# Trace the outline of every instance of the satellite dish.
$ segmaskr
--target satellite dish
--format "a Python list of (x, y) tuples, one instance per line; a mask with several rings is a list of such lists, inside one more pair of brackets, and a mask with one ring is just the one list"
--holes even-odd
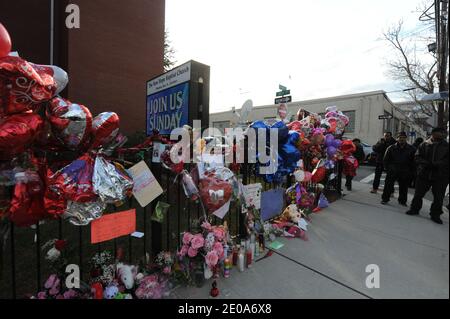
[(241, 109), (240, 115), (240, 119), (242, 123), (246, 123), (248, 119), (248, 117), (252, 109), (253, 105), (253, 104), (252, 100), (248, 99), (250, 100), (245, 101)]

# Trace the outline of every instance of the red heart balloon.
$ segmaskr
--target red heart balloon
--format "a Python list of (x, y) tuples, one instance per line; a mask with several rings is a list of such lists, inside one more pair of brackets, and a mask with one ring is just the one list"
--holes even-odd
[(11, 50), (11, 40), (8, 32), (4, 26), (0, 23), (0, 58), (9, 54)]
[(227, 182), (214, 177), (206, 177), (201, 179), (199, 184), (200, 190), (200, 197), (205, 207), (209, 213), (213, 213), (227, 203), (230, 199), (232, 195), (233, 190), (231, 185)]
[(0, 109), (3, 109), (3, 113), (7, 114), (22, 113), (30, 110), (34, 110), (43, 103), (51, 99), (54, 95), (57, 89), (57, 85), (53, 77), (53, 71), (51, 68), (41, 67), (35, 69), (32, 64), (16, 56), (0, 57), (0, 81), (4, 83), (0, 85)]
[(16, 154), (24, 152), (31, 144), (40, 133), (44, 126), (44, 122), (39, 115), (31, 113), (27, 113), (25, 114), (18, 114), (5, 117), (0, 119), (0, 159), (2, 158), (6, 159)]
[(119, 131), (119, 117), (116, 113), (112, 112), (104, 112), (97, 115), (94, 119), (92, 123), (92, 132), (93, 138), (91, 147), (94, 148), (100, 147), (105, 145), (112, 141), (117, 135)]
[(312, 173), (311, 181), (314, 183), (318, 183), (322, 181), (325, 178), (326, 174), (326, 170), (325, 166), (321, 166), (321, 167), (316, 168)]

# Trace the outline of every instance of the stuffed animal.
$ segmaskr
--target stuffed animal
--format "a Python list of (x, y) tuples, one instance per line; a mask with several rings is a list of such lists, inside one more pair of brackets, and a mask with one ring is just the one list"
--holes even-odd
[(125, 286), (126, 289), (131, 289), (133, 288), (138, 271), (138, 267), (134, 265), (133, 266), (122, 264), (124, 263), (118, 263), (116, 267), (117, 277), (121, 283)]
[(118, 294), (119, 294), (119, 290), (117, 286), (115, 284), (111, 284), (104, 289), (103, 296), (106, 299), (115, 299)]
[(302, 214), (300, 210), (298, 209), (296, 204), (292, 204), (286, 207), (286, 208), (280, 216), (279, 220), (286, 222), (291, 222), (295, 224), (298, 224), (302, 216)]

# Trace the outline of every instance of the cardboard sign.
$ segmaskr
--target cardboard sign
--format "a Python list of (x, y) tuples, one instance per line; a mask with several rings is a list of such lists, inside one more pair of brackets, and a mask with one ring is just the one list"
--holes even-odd
[(146, 206), (156, 198), (163, 193), (163, 190), (158, 182), (144, 161), (142, 161), (127, 170), (129, 174), (130, 174), (134, 181), (133, 194), (136, 199), (142, 207)]
[(136, 209), (126, 211), (104, 215), (100, 218), (91, 222), (91, 243), (93, 244), (101, 242), (106, 241), (133, 233), (136, 229)]

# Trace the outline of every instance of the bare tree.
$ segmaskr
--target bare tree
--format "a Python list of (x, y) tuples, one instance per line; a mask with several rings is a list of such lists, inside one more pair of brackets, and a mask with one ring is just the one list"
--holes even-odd
[[(388, 73), (393, 79), (398, 81), (408, 88), (415, 88), (406, 92), (420, 107), (423, 113), (430, 116), (438, 110), (432, 105), (421, 103), (418, 97), (422, 94), (430, 94), (434, 92), (434, 89), (437, 84), (437, 59), (432, 53), (428, 53), (433, 58), (429, 59), (424, 59), (424, 57), (419, 51), (417, 47), (417, 42), (429, 41), (428, 38), (415, 34), (408, 33), (404, 34), (402, 33), (403, 22), (401, 21), (396, 25), (391, 27), (383, 34), (384, 38), (394, 50), (396, 53), (396, 57), (388, 62), (389, 69)], [(418, 31), (425, 31), (429, 27)]]
[(168, 71), (175, 65), (176, 61), (174, 58), (175, 51), (170, 42), (169, 37), (168, 31), (166, 30), (164, 34), (164, 71)]

